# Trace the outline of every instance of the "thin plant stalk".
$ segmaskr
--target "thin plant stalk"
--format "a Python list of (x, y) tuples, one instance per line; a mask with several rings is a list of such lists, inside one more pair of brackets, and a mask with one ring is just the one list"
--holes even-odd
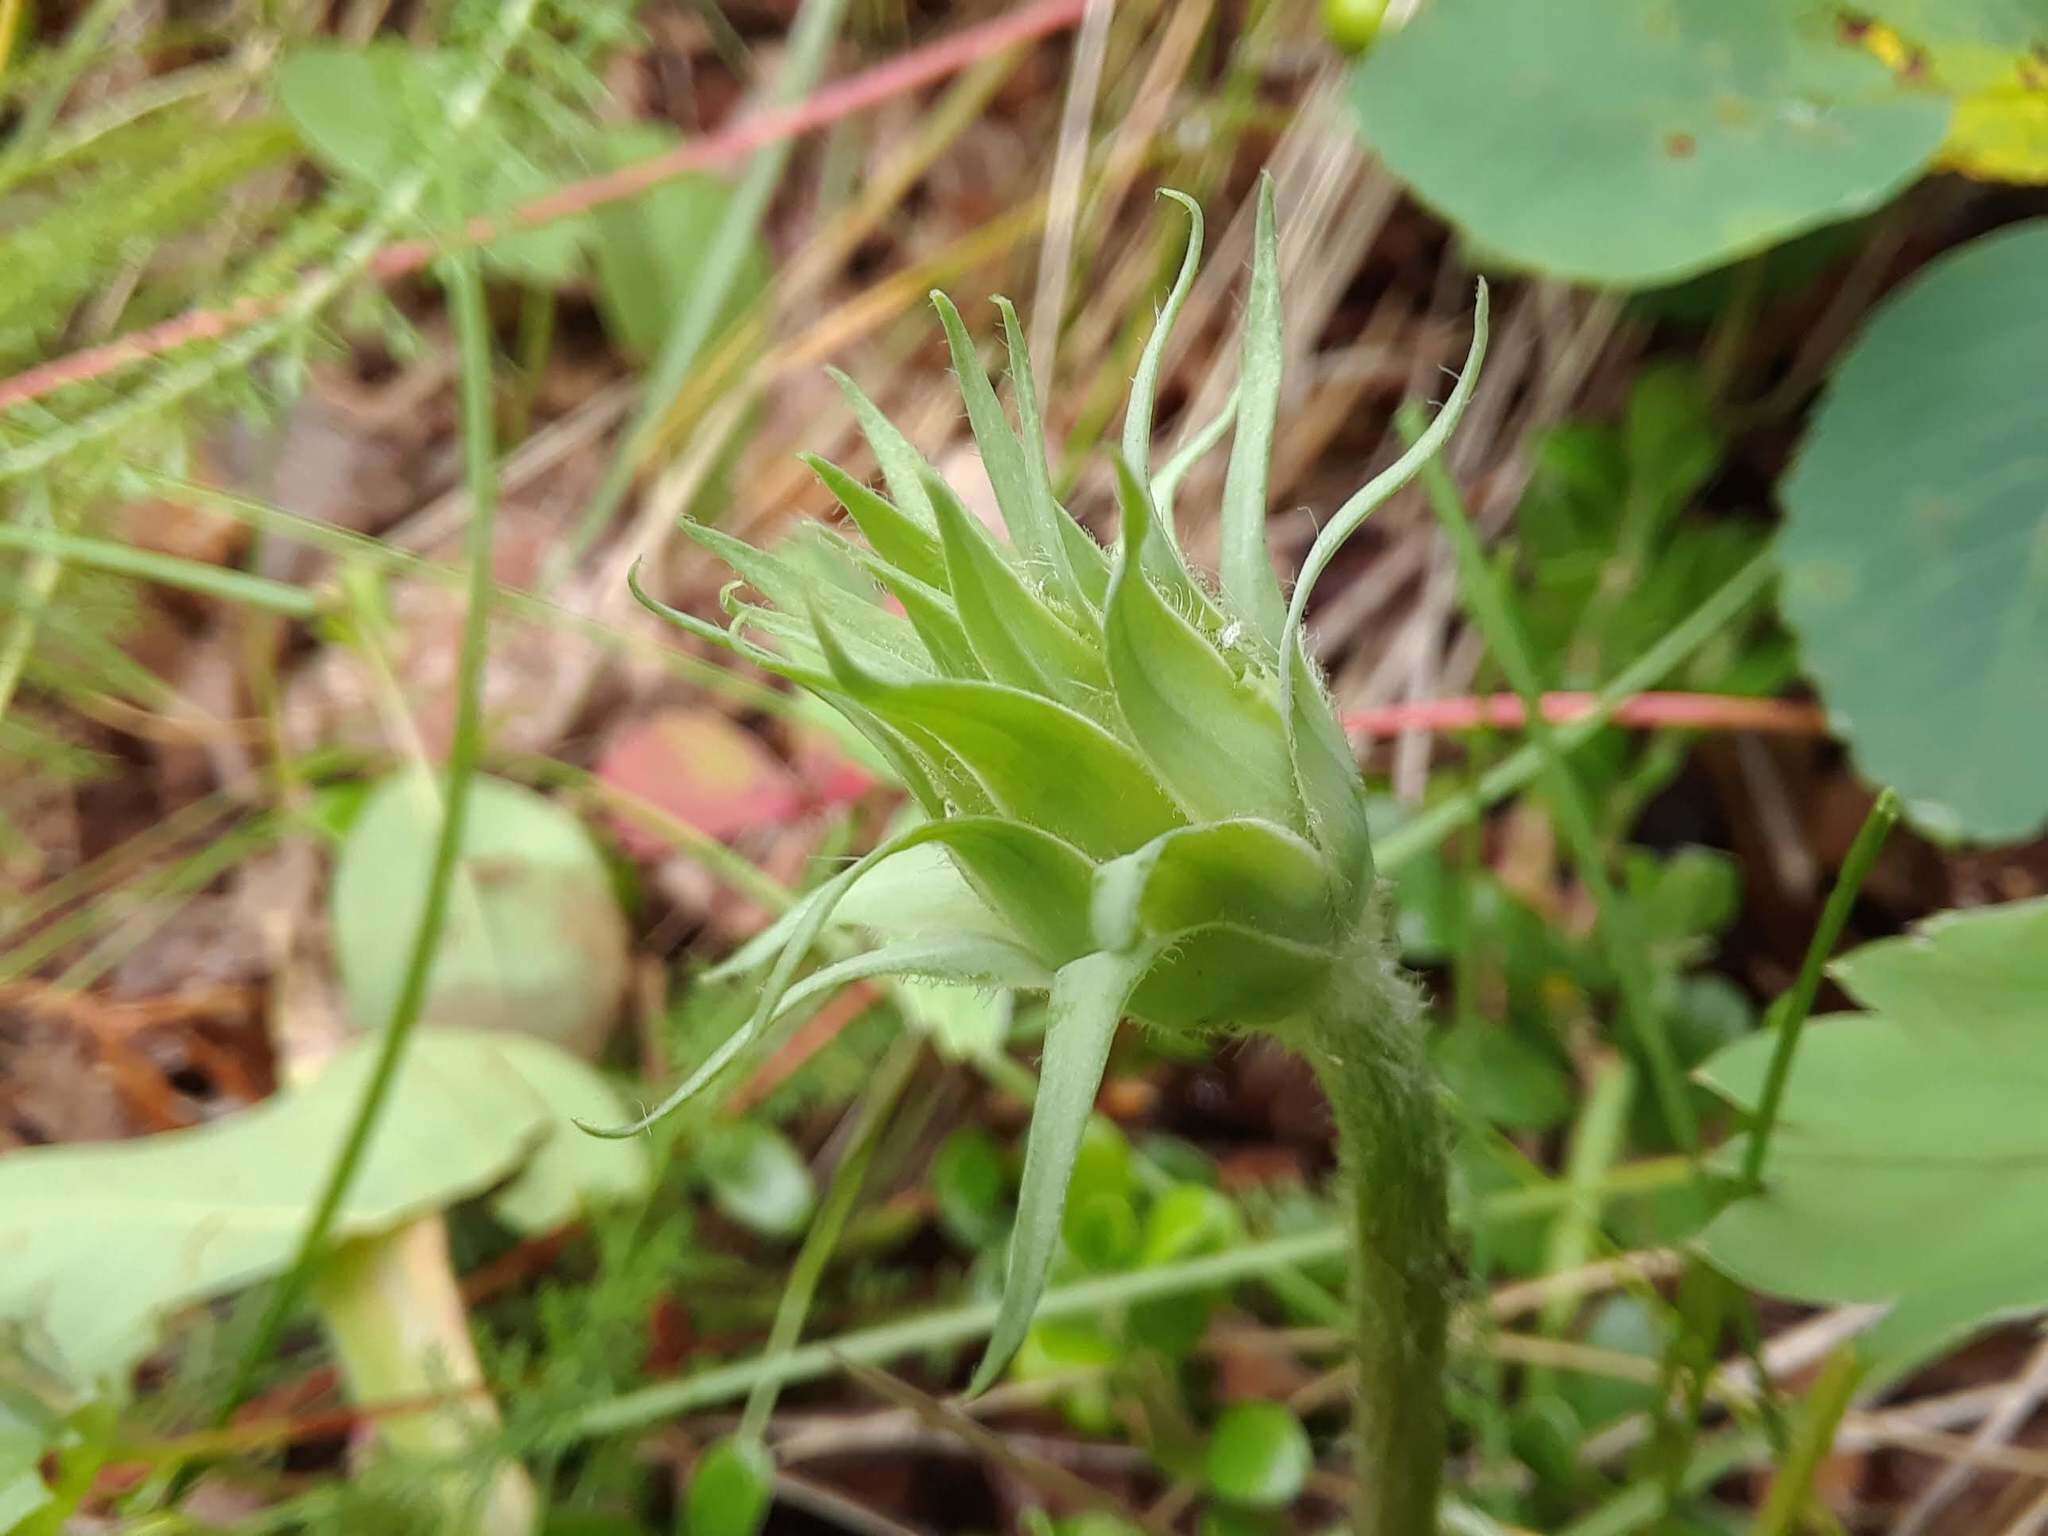
[[(706, 344), (715, 338), (716, 327), (790, 157), (792, 142), (784, 137), (758, 149), (738, 185), (703, 258), (697, 278), (648, 371), (643, 399), (585, 512), (541, 584), (545, 591), (571, 570), (611, 521), (659, 434), (671, 401), (686, 383)], [(805, 0), (791, 31), (786, 60), (770, 94), (770, 105), (784, 105), (801, 99), (821, 78), (849, 0)]]
[(451, 257), (444, 270), (462, 358), (461, 383), (464, 448), (472, 511), (466, 547), (470, 569), (468, 605), (459, 658), (455, 720), (445, 779), (444, 804), (422, 915), (393, 1012), (382, 1033), (378, 1054), (355, 1116), (307, 1222), (291, 1264), (273, 1290), (219, 1408), (216, 1420), (224, 1423), (247, 1394), (327, 1254), (328, 1240), (366, 1153), (423, 1010), (457, 872), (468, 799), (482, 748), (482, 679), (487, 653), (492, 578), (491, 557), (497, 498), (486, 314), (474, 254)]
[[(1604, 729), (1627, 701), (1658, 683), (1727, 626), (1766, 589), (1774, 572), (1774, 555), (1761, 551), (1596, 693), (1586, 711), (1550, 732), (1555, 749), (1569, 754)], [(1382, 871), (1392, 871), (1438, 845), (1449, 834), (1526, 787), (1543, 772), (1547, 757), (1532, 742), (1523, 746), (1489, 770), (1469, 789), (1429, 807), (1375, 841), (1376, 859)]]
[[(1421, 470), (1422, 483), (1455, 555), (1468, 608), (1510, 684), (1523, 701), (1529, 740), (1541, 757), (1553, 814), (1600, 914), (1599, 929), (1620, 988), (1628, 1026), (1644, 1056), (1666, 1125), (1681, 1147), (1689, 1151), (1698, 1145), (1698, 1126), (1684, 1076), (1656, 999), (1646, 936), (1633, 905), (1612, 880), (1590, 806), (1541, 707), (1542, 685), (1526, 640), (1478, 540), (1460, 494), (1440, 460), (1432, 459)], [(1411, 410), (1402, 413), (1401, 428), (1411, 441), (1421, 434), (1421, 418)]]
[(1866, 1361), (1852, 1348), (1842, 1348), (1828, 1359), (1807, 1398), (1788, 1453), (1778, 1471), (1753, 1528), (1754, 1536), (1791, 1536), (1801, 1528), (1818, 1470), (1829, 1452), (1866, 1369)]
[[(858, 1111), (849, 1148), (840, 1163), (795, 1260), (770, 1329), (763, 1356), (768, 1363), (782, 1360), (796, 1345), (818, 1285), (864, 1187), (877, 1145), (922, 1053), (922, 1040), (906, 1035), (883, 1062)], [(747, 1397), (738, 1433), (742, 1440), (758, 1441), (768, 1426), (782, 1381), (770, 1370), (759, 1377)]]
[(1838, 945), (1855, 900), (1901, 811), (1897, 793), (1888, 787), (1881, 792), (1854, 840), (1805, 954), (1794, 988), (1774, 1007), (1776, 1039), (1747, 1144), (1741, 1172), (1741, 1185), (1752, 1192), (1762, 1189), (1769, 1148), (1803, 1027), (1810, 1013), (1828, 957)]

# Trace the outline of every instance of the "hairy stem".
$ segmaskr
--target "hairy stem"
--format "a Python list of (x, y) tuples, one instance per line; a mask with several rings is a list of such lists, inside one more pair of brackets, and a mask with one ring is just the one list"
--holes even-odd
[(1412, 989), (1387, 961), (1369, 954), (1339, 974), (1309, 1027), (1305, 1048), (1321, 1079), (1338, 1126), (1346, 1187), (1352, 1206), (1352, 1298), (1359, 1379), (1354, 1429), (1361, 1489), (1355, 1523), (1358, 1536), (1434, 1536), (1446, 1438), (1443, 1386), (1451, 1277), (1445, 1134)]

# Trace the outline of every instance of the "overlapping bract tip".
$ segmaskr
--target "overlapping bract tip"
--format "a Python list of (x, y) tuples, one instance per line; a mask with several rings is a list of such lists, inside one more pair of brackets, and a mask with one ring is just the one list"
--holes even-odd
[[(886, 496), (819, 457), (807, 460), (860, 535), (859, 543), (814, 523), (768, 553), (706, 527), (689, 532), (734, 569), (724, 628), (641, 601), (828, 701), (893, 765), (924, 819), (812, 892), (758, 949), (773, 956), (752, 1019), (643, 1125), (698, 1090), (786, 1010), (853, 975), (895, 974), (1048, 990), (1049, 1024), (1001, 1315), (975, 1385), (993, 1380), (1021, 1342), (1056, 1248), (1066, 1187), (1120, 1017), (1199, 1030), (1267, 1025), (1306, 1009), (1343, 957), (1366, 941), (1371, 864), (1364, 797), (1348, 745), (1300, 640), (1308, 592), (1339, 544), (1443, 443), (1470, 395), (1486, 341), (1486, 291), (1480, 290), (1473, 346), (1457, 388), (1417, 447), (1339, 510), (1311, 551), (1290, 604), (1265, 545), (1268, 469), (1280, 398), (1281, 320), (1271, 185), (1262, 183), (1238, 388), (1224, 422), (1197, 429), (1195, 444), (1216, 443), (1234, 410), (1235, 435), (1221, 503), (1222, 565), (1215, 587), (1187, 567), (1173, 524), (1172, 503), (1190, 460), (1149, 468), (1154, 406), (1170, 331), (1196, 275), (1203, 234), (1199, 207), (1175, 192), (1191, 223), (1187, 255), (1139, 365), (1114, 470), (1122, 527), (1113, 549), (1102, 547), (1056, 496), (1021, 328), (1010, 305), (1000, 304), (1017, 421), (1005, 411), (960, 315), (943, 293), (933, 296), (1007, 539), (994, 535), (849, 378), (837, 376), (879, 466)], [(978, 908), (973, 922), (906, 936), (800, 981), (797, 973), (838, 902), (886, 861), (940, 847)]]

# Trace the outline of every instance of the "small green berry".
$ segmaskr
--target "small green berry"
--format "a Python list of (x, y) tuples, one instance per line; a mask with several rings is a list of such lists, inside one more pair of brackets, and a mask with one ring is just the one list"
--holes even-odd
[(1354, 56), (1364, 54), (1374, 43), (1381, 29), (1389, 0), (1324, 0), (1322, 11), (1324, 28), (1331, 40), (1341, 51)]

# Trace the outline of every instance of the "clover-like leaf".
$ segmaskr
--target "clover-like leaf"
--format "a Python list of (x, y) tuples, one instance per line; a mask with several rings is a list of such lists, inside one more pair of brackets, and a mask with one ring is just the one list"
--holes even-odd
[(2034, 385), (2048, 342), (2048, 220), (2035, 220), (1988, 235), (1940, 258), (1884, 304), (1838, 368), (1781, 491), (1787, 517), (1781, 541), (1781, 606), (1834, 719), (1869, 776), (1897, 788), (1916, 823), (1947, 836), (2017, 840), (2048, 823), (2048, 780), (2039, 769), (2048, 748), (2048, 495), (2048, 399)]
[[(2040, 1115), (2040, 1089), (2048, 1079), (2048, 900), (1938, 916), (1909, 936), (1866, 945), (1835, 964), (1837, 980), (1868, 1012), (1815, 1019), (1801, 1038), (1772, 1140), (1761, 1193), (1728, 1206), (1701, 1238), (1714, 1263), (1756, 1289), (1812, 1301), (1897, 1303), (1869, 1347), (1880, 1360), (1908, 1358), (1997, 1315), (2048, 1307), (2048, 1123)], [(1701, 1072), (1708, 1085), (1744, 1109), (1758, 1101), (1774, 1042), (1761, 1032), (1715, 1056)]]

